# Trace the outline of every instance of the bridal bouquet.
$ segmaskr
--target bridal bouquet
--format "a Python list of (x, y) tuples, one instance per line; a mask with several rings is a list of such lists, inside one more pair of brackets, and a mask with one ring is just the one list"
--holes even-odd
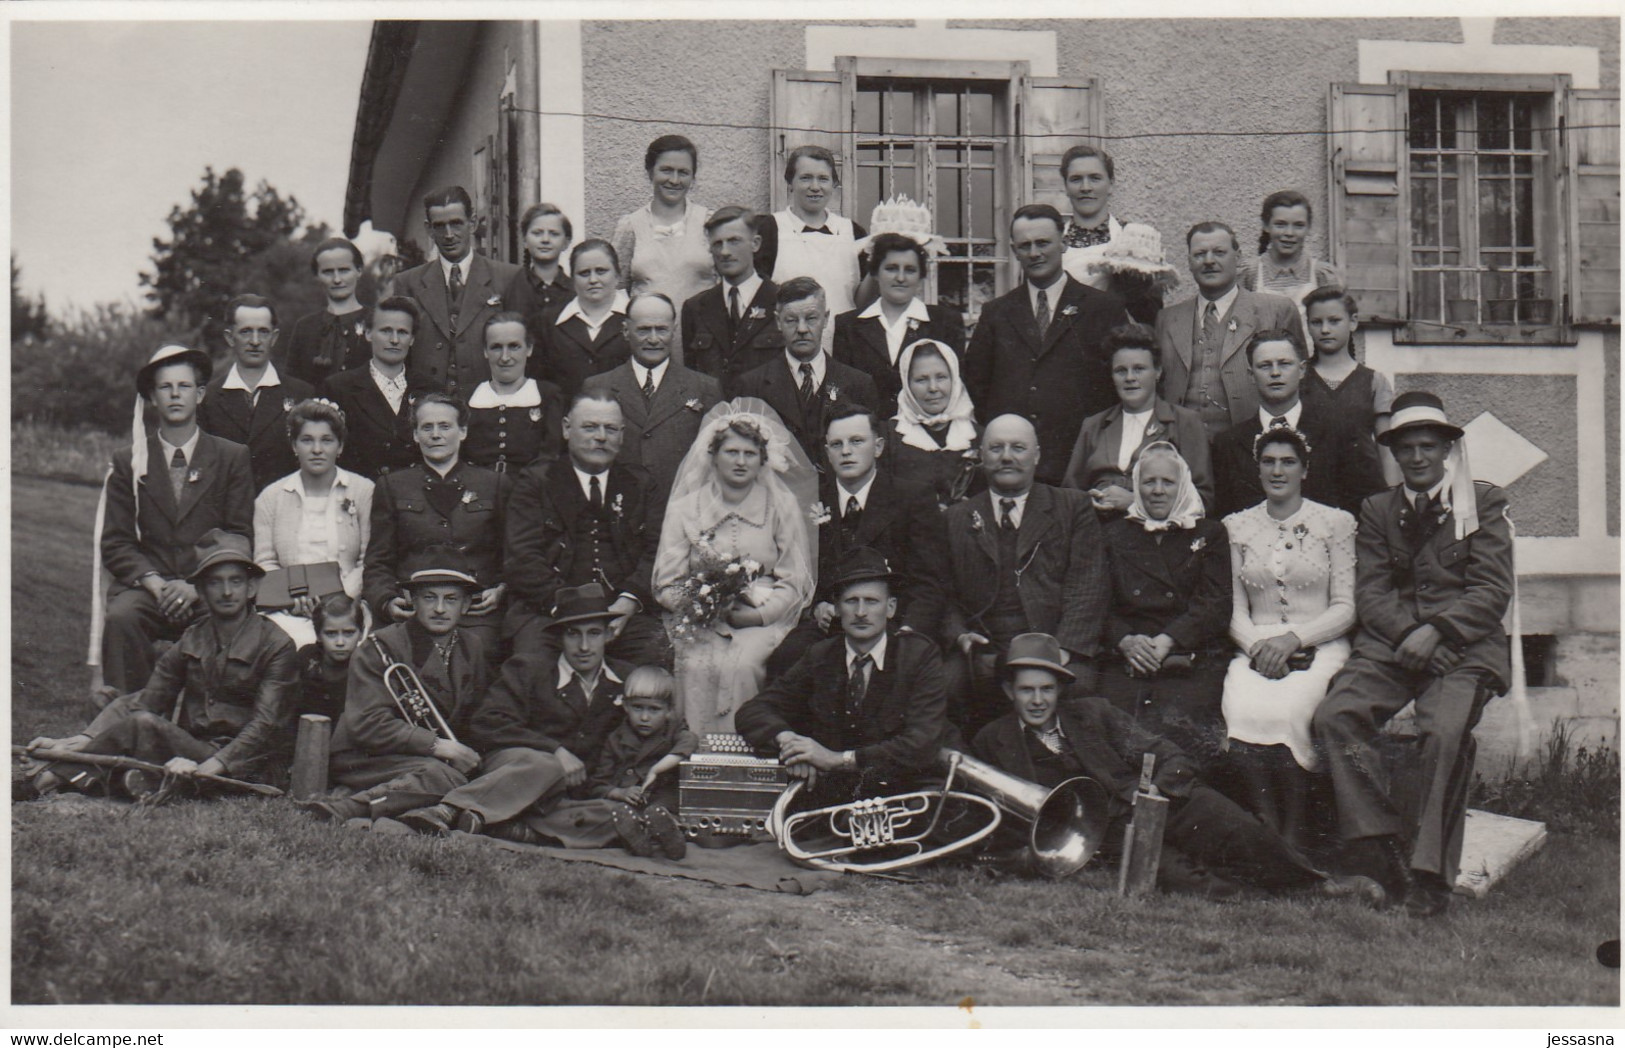
[(695, 546), (690, 558), (691, 571), (670, 588), (675, 597), (668, 632), (673, 643), (680, 646), (694, 642), (701, 633), (710, 630), (723, 621), (728, 610), (738, 598), (754, 605), (763, 575), (762, 564), (748, 557), (732, 558), (724, 556), (706, 542)]

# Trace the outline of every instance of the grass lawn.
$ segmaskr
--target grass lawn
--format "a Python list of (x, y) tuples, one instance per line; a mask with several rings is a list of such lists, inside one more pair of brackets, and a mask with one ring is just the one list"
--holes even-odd
[[(929, 869), (914, 886), (852, 877), (807, 898), (648, 877), (518, 854), (474, 842), (366, 834), (316, 824), (281, 801), (231, 799), (150, 809), (73, 799), (13, 805), (13, 999), (16, 1003), (872, 1005), (977, 1004), (1618, 1005), (1619, 977), (1592, 959), (1598, 942), (1619, 937), (1618, 840), (1561, 833), (1482, 902), (1458, 901), (1449, 920), (1421, 923), (1316, 899), (1214, 905), (1185, 898), (1118, 899), (1109, 873), (1089, 871), (1062, 884), (996, 878), (968, 869)], [(18, 477), (13, 480), (13, 738), (67, 731), (80, 723), (94, 488)]]

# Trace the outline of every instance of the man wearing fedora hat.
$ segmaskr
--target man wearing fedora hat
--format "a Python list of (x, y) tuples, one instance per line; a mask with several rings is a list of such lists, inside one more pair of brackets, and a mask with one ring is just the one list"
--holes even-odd
[(972, 744), (972, 755), (1016, 776), (1050, 788), (1079, 775), (1098, 781), (1107, 794), (1109, 824), (1102, 855), (1120, 855), (1145, 753), (1155, 755), (1154, 786), (1170, 802), (1158, 878), (1164, 890), (1186, 892), (1213, 898), (1235, 898), (1263, 892), (1319, 891), (1330, 896), (1356, 896), (1371, 902), (1381, 893), (1364, 877), (1329, 877), (1315, 870), (1273, 830), (1198, 778), (1197, 763), (1167, 739), (1154, 735), (1099, 696), (1067, 696), (1075, 677), (1068, 667), (1069, 657), (1053, 636), (1031, 632), (1013, 638), (999, 668), (1000, 686), (1011, 704), (1011, 711), (980, 730)]
[[(404, 815), (401, 820), (422, 831), (442, 833), (457, 829), (535, 843), (540, 838), (525, 827), (530, 815), (544, 815), (549, 801), (584, 783), (608, 735), (622, 718), (623, 681), (633, 666), (603, 656), (615, 613), (609, 594), (597, 582), (559, 590), (545, 627), (558, 637), (559, 655), (517, 654), (504, 663), (501, 674), (469, 716), (468, 738), (484, 754), (477, 779), (447, 794), (440, 803)], [(549, 825), (543, 832), (552, 840), (571, 845), (569, 832)], [(597, 847), (605, 842), (595, 838), (578, 846)]]
[[(344, 712), (333, 734), (329, 772), (336, 785), (355, 791), (347, 799), (306, 801), (302, 806), (319, 818), (330, 821), (393, 817), (439, 801), (446, 793), (466, 783), (481, 757), (468, 743), (470, 712), (488, 686), (489, 673), (480, 638), (459, 628), (460, 621), (480, 586), (467, 556), (449, 542), (427, 546), (403, 559), (401, 586), (412, 598), (412, 618), (377, 629), (351, 658)], [(412, 706), (398, 670), (385, 675), (391, 666), (405, 666), (421, 685), (421, 695), (439, 716), (408, 717), (403, 708)]]
[[(1359, 860), (1414, 917), (1431, 917), (1445, 912), (1458, 872), (1466, 803), (1476, 749), (1472, 733), (1487, 702), (1510, 686), (1509, 647), (1502, 623), (1514, 591), (1513, 544), (1503, 491), (1471, 477), (1461, 428), (1449, 422), (1440, 397), (1417, 390), (1395, 398), (1390, 429), (1378, 438), (1392, 450), (1404, 483), (1365, 500), (1358, 522), (1355, 598), (1359, 625), (1350, 659), (1336, 675), (1311, 727), (1327, 756), (1338, 805), (1341, 834)], [(1421, 784), (1419, 812), (1408, 818), (1387, 788), (1376, 741), (1383, 724), (1414, 699), (1419, 737)]]
[[(195, 549), (205, 534), (216, 528), (245, 535), (252, 533), (254, 491), (249, 453), (243, 446), (201, 431), (196, 417), (212, 367), (204, 351), (173, 344), (159, 348), (136, 375), (137, 401), (130, 448), (116, 451), (103, 491), (104, 508), (97, 549), (101, 565), (112, 577), (101, 625), (100, 652), (104, 681), (122, 695), (144, 687), (154, 668), (153, 641), (177, 639), (197, 613), (197, 591), (189, 580), (196, 566)], [(148, 429), (141, 414), (148, 405), (158, 414), (156, 432)]]
[(898, 606), (890, 590), (897, 576), (883, 554), (864, 546), (851, 551), (839, 566), (832, 588), (842, 634), (813, 643), (789, 671), (740, 707), (735, 716), (736, 728), (760, 752), (777, 756), (793, 777), (804, 779), (821, 804), (900, 792), (932, 768), (939, 747), (957, 740), (947, 720), (943, 662), (935, 644), (923, 634), (890, 628)]
[[(201, 537), (194, 551), (196, 566), (186, 579), (200, 594), (208, 615), (188, 628), (160, 659), (143, 690), (109, 704), (82, 732), (64, 739), (35, 739), (30, 746), (106, 755), (123, 755), (166, 766), (169, 772), (184, 776), (198, 773), (264, 780), (281, 778), (286, 772), (297, 665), (294, 645), (285, 633), (254, 610), (253, 602), (263, 570), (254, 563), (247, 537), (213, 528)], [(98, 778), (92, 768), (61, 763), (38, 774), (34, 785), (45, 794), (64, 782), (87, 786)]]

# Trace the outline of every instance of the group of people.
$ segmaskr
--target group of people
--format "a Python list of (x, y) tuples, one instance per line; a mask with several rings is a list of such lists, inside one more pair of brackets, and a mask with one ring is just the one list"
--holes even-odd
[[(543, 203), (523, 215), (524, 265), (514, 268), (472, 251), (477, 215), (461, 187), (427, 195), (424, 220), (439, 257), (394, 279), (394, 293), (336, 323), (300, 320), (307, 337), (280, 359), (275, 304), (243, 294), (227, 310), (228, 371), (217, 378), (206, 352), (163, 346), (135, 379), (157, 425), (138, 424), (108, 477), (99, 555), (111, 577), (101, 650), (110, 701), (81, 734), (37, 743), (167, 762), (176, 773), (276, 774), (302, 711), (334, 718), (333, 795), (310, 806), (325, 819), (394, 818), (428, 832), (462, 829), (524, 841), (681, 854), (672, 772), (708, 733), (736, 733), (808, 784), (809, 803), (885, 794), (934, 778), (938, 750), (956, 747), (1045, 785), (1082, 773), (1106, 785), (1119, 832), (1138, 782), (1140, 755), (1157, 754), (1156, 785), (1174, 800), (1163, 883), (1208, 894), (1309, 889), (1391, 901), (1422, 917), (1444, 911), (1456, 874), (1476, 723), (1486, 701), (1507, 689), (1511, 542), (1502, 493), (1472, 479), (1459, 429), (1430, 392), (1403, 393), (1356, 359), (1357, 303), (1304, 249), (1311, 205), (1297, 192), (1266, 199), (1262, 252), (1245, 268), (1231, 227), (1202, 221), (1185, 236), (1196, 296), (1162, 307), (1169, 268), (1140, 226), (1110, 215), (1113, 158), (1091, 145), (1068, 150), (1060, 167), (1074, 213), (1035, 203), (1014, 210), (1008, 234), (1023, 281), (982, 308), (967, 342), (963, 316), (922, 301), (935, 239), (915, 228), (869, 232), (827, 209), (839, 168), (819, 146), (792, 150), (785, 171), (790, 207), (764, 219), (737, 205), (709, 212), (687, 199), (699, 156), (687, 138), (662, 136), (647, 151), (653, 198), (603, 239), (574, 240), (569, 218)], [(1390, 792), (1378, 743), (1385, 722), (1415, 699), (1422, 789), (1414, 804)], [(337, 304), (351, 301), (360, 253), (337, 239), (317, 246), (312, 269)], [(437, 716), (413, 718), (397, 699), (401, 665), (411, 670)], [(37, 776), (47, 791), (98, 776), (64, 762)], [(265, 573), (280, 572), (275, 608), (254, 606)]]

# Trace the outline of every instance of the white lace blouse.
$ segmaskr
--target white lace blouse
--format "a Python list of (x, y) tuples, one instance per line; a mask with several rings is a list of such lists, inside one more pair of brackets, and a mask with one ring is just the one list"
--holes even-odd
[(1321, 644), (1346, 634), (1355, 624), (1355, 520), (1349, 513), (1306, 499), (1296, 514), (1279, 522), (1268, 515), (1266, 502), (1228, 516), (1223, 520), (1230, 538), (1233, 588), (1233, 610), (1229, 633), (1241, 651), (1247, 652), (1255, 642), (1287, 632), (1295, 633), (1304, 647)]

